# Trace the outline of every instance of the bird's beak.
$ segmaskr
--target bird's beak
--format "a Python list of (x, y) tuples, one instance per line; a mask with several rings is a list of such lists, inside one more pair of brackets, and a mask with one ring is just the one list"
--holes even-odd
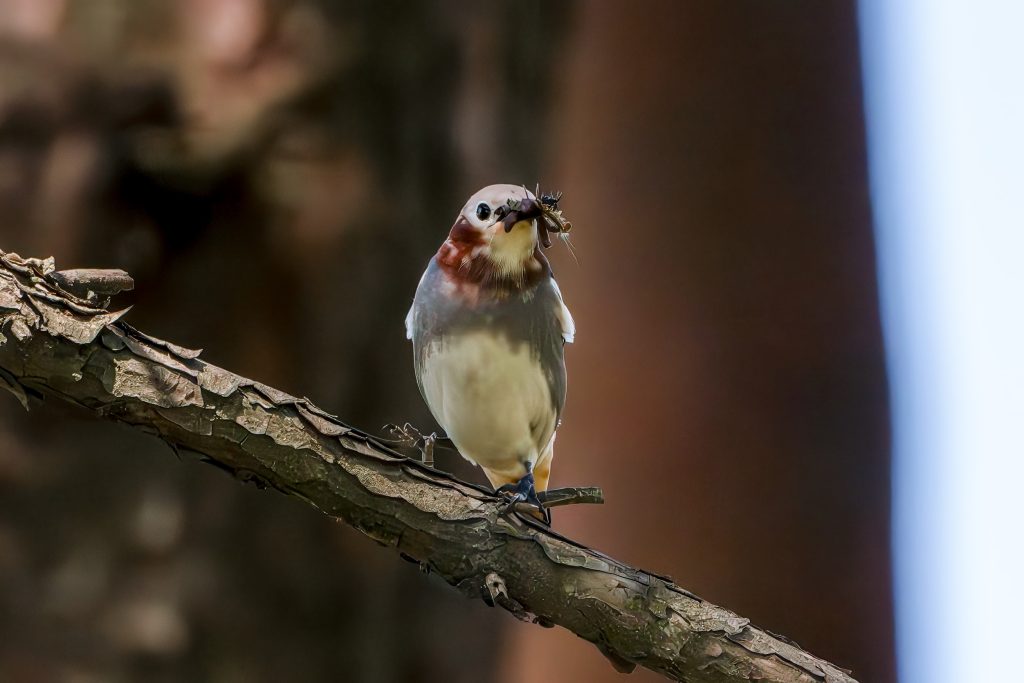
[(517, 223), (537, 218), (543, 215), (542, 207), (539, 201), (531, 198), (526, 198), (520, 201), (518, 209), (510, 211), (501, 219), (506, 233), (510, 232)]

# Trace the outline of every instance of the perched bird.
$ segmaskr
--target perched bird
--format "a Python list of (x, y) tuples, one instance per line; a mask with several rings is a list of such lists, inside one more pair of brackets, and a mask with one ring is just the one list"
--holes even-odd
[(540, 245), (551, 245), (546, 231), (559, 231), (550, 209), (557, 207), (558, 196), (538, 198), (521, 186), (501, 184), (482, 188), (465, 204), (441, 247), (431, 259), (419, 283), (406, 323), (407, 337), (412, 340), (417, 384), (430, 410), (464, 458), (480, 466), (493, 486), (510, 496), (510, 505), (522, 500), (541, 507), (536, 493), (548, 487), (556, 431), (567, 393), (563, 346), (574, 339), (574, 324)]

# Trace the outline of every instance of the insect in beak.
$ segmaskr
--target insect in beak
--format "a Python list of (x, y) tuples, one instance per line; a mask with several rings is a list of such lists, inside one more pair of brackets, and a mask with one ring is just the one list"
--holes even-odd
[(521, 200), (509, 199), (506, 206), (499, 207), (496, 211), (506, 233), (510, 232), (518, 221), (540, 218), (541, 228), (539, 237), (544, 248), (550, 248), (552, 244), (549, 233), (564, 234), (571, 230), (572, 224), (564, 218), (558, 205), (563, 193), (557, 192), (553, 194), (544, 194), (538, 199), (526, 198)]
[[(571, 230), (572, 224), (563, 215), (558, 205), (562, 195), (561, 191), (553, 194), (541, 194), (539, 204), (542, 212), (544, 228), (541, 239), (545, 248), (551, 247), (550, 233), (565, 235)], [(536, 193), (539, 194), (539, 186)]]

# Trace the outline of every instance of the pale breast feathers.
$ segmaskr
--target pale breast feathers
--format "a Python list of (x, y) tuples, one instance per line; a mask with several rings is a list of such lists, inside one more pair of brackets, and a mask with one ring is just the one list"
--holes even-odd
[(406, 321), (407, 335), (413, 342), (419, 388), (435, 417), (446, 430), (501, 431), (514, 422), (522, 421), (542, 447), (553, 431), (565, 401), (564, 344), (571, 342), (576, 330), (555, 281), (547, 278), (529, 291), (491, 300), (464, 301), (442, 282), (443, 272), (431, 265), (424, 274)]

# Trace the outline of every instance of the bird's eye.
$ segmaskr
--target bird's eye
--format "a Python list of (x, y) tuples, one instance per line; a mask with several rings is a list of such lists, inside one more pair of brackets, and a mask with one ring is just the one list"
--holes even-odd
[(491, 214), (491, 210), (490, 206), (486, 203), (480, 203), (476, 208), (476, 215), (479, 220), (483, 221), (488, 219)]

